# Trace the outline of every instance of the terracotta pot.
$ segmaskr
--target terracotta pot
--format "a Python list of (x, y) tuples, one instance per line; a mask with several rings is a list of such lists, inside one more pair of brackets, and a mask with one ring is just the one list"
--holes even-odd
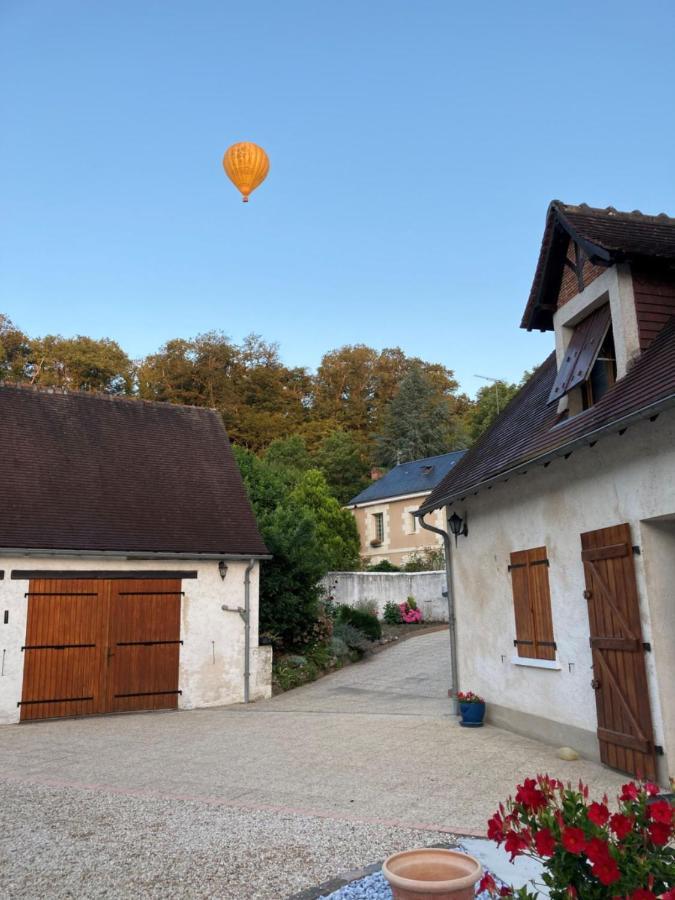
[(436, 900), (475, 900), (475, 885), (482, 875), (482, 867), (478, 860), (467, 854), (458, 851), (443, 849), (425, 848), (401, 852), (391, 856), (384, 862), (382, 870), (385, 877), (390, 883), (395, 900), (427, 900), (430, 896)]

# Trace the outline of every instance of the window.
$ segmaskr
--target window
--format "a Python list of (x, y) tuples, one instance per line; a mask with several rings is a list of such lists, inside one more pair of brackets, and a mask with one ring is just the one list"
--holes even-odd
[(555, 660), (556, 646), (554, 639), (548, 576), (548, 561), (546, 547), (540, 547), (511, 553), (509, 569), (511, 573), (516, 634), (515, 645), (519, 657), (547, 660)]
[(410, 523), (411, 533), (416, 533), (417, 529), (417, 519), (414, 513), (410, 513), (411, 525)]
[(581, 388), (583, 408), (586, 409), (597, 403), (600, 399), (616, 381), (616, 356), (612, 329), (610, 325), (588, 377)]
[(382, 544), (384, 538), (384, 517), (383, 513), (375, 513), (373, 515), (375, 531), (375, 540)]
[[(611, 320), (609, 303), (594, 311), (575, 327), (548, 399), (549, 404), (553, 403), (570, 392), (574, 388), (585, 383), (590, 377), (597, 361), (604, 351), (608, 354), (611, 350), (612, 362), (614, 357), (614, 347), (611, 335)], [(614, 362), (614, 374), (617, 368)]]

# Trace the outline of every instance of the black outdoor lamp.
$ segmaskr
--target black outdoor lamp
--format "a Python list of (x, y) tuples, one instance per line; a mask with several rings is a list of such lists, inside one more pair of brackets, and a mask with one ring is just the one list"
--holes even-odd
[(455, 540), (455, 546), (457, 546), (457, 539), (459, 535), (468, 536), (468, 528), (466, 520), (466, 512), (464, 520), (455, 511), (448, 519), (448, 524), (450, 531), (454, 536)]
[(222, 579), (225, 580), (227, 574), (228, 568), (227, 564), (223, 559), (218, 564), (219, 573)]

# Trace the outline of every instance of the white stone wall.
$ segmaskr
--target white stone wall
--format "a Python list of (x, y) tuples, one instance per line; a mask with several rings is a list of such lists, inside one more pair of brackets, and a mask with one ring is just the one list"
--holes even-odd
[(444, 571), (405, 573), (335, 572), (327, 574), (322, 583), (327, 593), (333, 597), (336, 603), (354, 606), (361, 600), (376, 600), (379, 615), (381, 618), (386, 602), (404, 603), (408, 596), (413, 596), (422, 611), (425, 621), (448, 621), (447, 599), (441, 595), (446, 589), (446, 576)]
[[(0, 658), (4, 661), (0, 676), (0, 724), (18, 722), (22, 688), (24, 655), (20, 649), (25, 641), (28, 581), (10, 579), (12, 570), (74, 569), (81, 570), (145, 570), (198, 571), (198, 578), (182, 580), (181, 641), (179, 671), (179, 708), (194, 708), (242, 702), (244, 697), (244, 622), (236, 612), (224, 612), (221, 606), (244, 607), (244, 577), (247, 561), (229, 561), (225, 581), (220, 577), (217, 561), (191, 560), (127, 560), (104, 558), (69, 559), (53, 557), (0, 557), (0, 567), (6, 574), (0, 582)], [(260, 565), (256, 562), (251, 573), (250, 599), (251, 607), (251, 657), (250, 700), (271, 696), (271, 648), (258, 647), (258, 594)], [(9, 614), (9, 624), (3, 624), (5, 609)]]
[[(643, 553), (634, 557), (641, 608), (643, 640), (651, 643), (657, 652), (646, 654), (650, 699), (656, 742), (663, 745), (670, 757), (670, 775), (675, 774), (675, 722), (666, 735), (662, 709), (675, 707), (675, 682), (666, 674), (666, 660), (675, 657), (675, 634), (668, 624), (664, 610), (673, 606), (673, 585), (671, 581), (669, 602), (663, 596), (666, 567), (657, 565), (652, 554), (665, 545), (644, 539), (649, 525), (644, 520), (675, 516), (675, 413), (667, 411), (654, 422), (634, 425), (623, 434), (600, 439), (594, 447), (580, 449), (567, 459), (555, 459), (547, 469), (537, 466), (451, 507), (468, 515), (469, 537), (460, 537), (457, 549), (452, 547), (458, 628), (459, 689), (479, 692), (491, 703), (537, 717), (572, 726), (594, 735), (597, 725), (587, 609), (580, 540), (580, 533), (627, 522), (631, 524), (633, 544), (643, 546)], [(556, 669), (544, 669), (515, 663), (513, 599), (508, 564), (511, 551), (547, 546), (554, 636), (557, 646)]]

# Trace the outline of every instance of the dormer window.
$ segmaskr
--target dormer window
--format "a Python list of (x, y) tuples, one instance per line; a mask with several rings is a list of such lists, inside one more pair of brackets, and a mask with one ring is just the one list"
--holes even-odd
[(617, 373), (616, 358), (612, 328), (610, 323), (609, 327), (588, 377), (581, 387), (583, 409), (587, 409), (597, 403), (601, 398), (615, 383)]
[(607, 303), (597, 309), (576, 325), (568, 344), (552, 389), (548, 399), (548, 404), (556, 402), (581, 385), (584, 396), (584, 409), (596, 402), (616, 380), (616, 364), (611, 323), (610, 307)]

